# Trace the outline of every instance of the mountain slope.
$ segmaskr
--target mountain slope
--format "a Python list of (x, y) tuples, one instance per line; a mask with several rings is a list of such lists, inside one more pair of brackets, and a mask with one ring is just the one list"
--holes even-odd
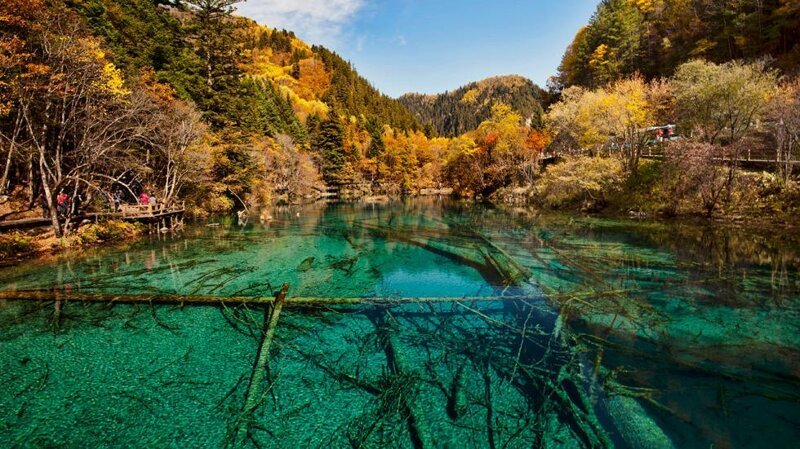
[[(421, 128), (416, 119), (402, 104), (378, 91), (347, 62), (335, 53), (321, 46), (311, 46), (297, 38), (291, 31), (271, 29), (241, 17), (234, 17), (231, 27), (230, 55), (238, 67), (239, 73), (258, 80), (269, 80), (274, 88), (256, 94), (273, 97), (276, 92), (282, 99), (270, 99), (274, 104), (288, 98), (301, 121), (312, 115), (325, 115), (331, 108), (341, 115), (372, 118), (398, 129), (415, 130)], [(83, 16), (95, 35), (102, 37), (113, 53), (118, 66), (129, 72), (135, 72), (144, 67), (152, 67), (158, 79), (170, 85), (181, 98), (192, 100), (203, 110), (214, 109), (225, 115), (223, 109), (245, 97), (253, 95), (252, 89), (229, 92), (228, 98), (208, 99), (206, 81), (202, 75), (203, 67), (190, 46), (196, 32), (187, 22), (191, 16), (186, 7), (159, 0), (68, 0), (67, 4)], [(227, 116), (217, 120), (221, 126), (237, 122), (241, 111), (228, 111)]]
[(520, 76), (513, 75), (494, 77), (470, 83), (451, 92), (436, 95), (408, 94), (402, 96), (397, 100), (414, 113), (417, 119), (427, 127), (431, 127), (440, 136), (457, 136), (477, 128), (479, 124), (491, 117), (491, 106), (497, 103), (507, 104), (522, 115), (529, 125), (536, 127), (541, 125), (542, 103), (544, 93), (542, 89), (529, 80)]
[(771, 58), (774, 66), (787, 72), (796, 71), (800, 58), (800, 2), (789, 0), (719, 2), (676, 0), (602, 0), (587, 26), (579, 30), (564, 55), (559, 70), (558, 80), (562, 86), (579, 85), (593, 87), (638, 72), (649, 78), (671, 75), (676, 67), (692, 58), (700, 58), (719, 63), (735, 59)]

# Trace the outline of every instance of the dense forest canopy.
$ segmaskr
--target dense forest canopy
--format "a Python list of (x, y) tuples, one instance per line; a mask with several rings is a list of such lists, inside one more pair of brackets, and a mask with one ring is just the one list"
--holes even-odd
[(556, 80), (560, 86), (580, 85), (587, 87), (594, 87), (638, 72), (648, 78), (671, 75), (679, 65), (692, 59), (699, 58), (718, 63), (737, 59), (770, 58), (773, 66), (788, 73), (797, 71), (800, 60), (800, 2), (791, 0), (602, 0), (587, 26), (580, 29), (564, 54)]

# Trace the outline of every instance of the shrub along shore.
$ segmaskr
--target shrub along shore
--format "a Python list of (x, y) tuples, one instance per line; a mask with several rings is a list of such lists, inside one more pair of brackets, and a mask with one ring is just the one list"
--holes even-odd
[(112, 243), (116, 244), (135, 240), (144, 234), (144, 227), (140, 224), (114, 220), (89, 224), (80, 228), (69, 236), (56, 237), (52, 230), (28, 232), (12, 232), (0, 235), (0, 260), (7, 261), (19, 260), (25, 258), (57, 253), (68, 249), (72, 250)]

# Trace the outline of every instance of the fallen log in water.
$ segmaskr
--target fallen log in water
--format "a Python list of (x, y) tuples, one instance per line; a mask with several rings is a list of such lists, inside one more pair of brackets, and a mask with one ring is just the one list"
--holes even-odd
[[(166, 293), (152, 294), (77, 293), (58, 290), (21, 290), (15, 291), (0, 292), (0, 300), (57, 301), (69, 301), (115, 303), (157, 303), (180, 304), (233, 304), (266, 305), (271, 304), (276, 301), (276, 297), (195, 295), (190, 296)], [(421, 297), (318, 297), (306, 296), (290, 297), (285, 299), (285, 306), (330, 305), (363, 304), (386, 305), (408, 303), (455, 302), (477, 302), (519, 300), (529, 300), (533, 297), (526, 295), (504, 296)]]
[[(414, 374), (408, 365), (397, 341), (397, 328), (389, 323), (393, 319), (387, 310), (382, 313), (369, 316), (375, 327), (381, 341), (386, 358), (388, 367), (391, 373), (396, 376), (405, 376)], [(415, 402), (416, 391), (401, 391), (401, 397), (397, 398), (404, 409), (409, 429), (410, 437), (415, 449), (426, 449), (435, 447), (431, 437), (431, 433), (424, 415)], [(410, 393), (407, 397), (405, 393)]]
[(285, 301), (289, 285), (284, 283), (282, 288), (275, 298), (274, 304), (270, 311), (264, 310), (264, 325), (262, 331), (262, 337), (257, 358), (254, 365), (243, 408), (235, 427), (235, 443), (234, 447), (239, 448), (244, 447), (253, 419), (254, 412), (263, 402), (264, 397), (263, 386), (267, 371), (270, 349), (281, 311)]

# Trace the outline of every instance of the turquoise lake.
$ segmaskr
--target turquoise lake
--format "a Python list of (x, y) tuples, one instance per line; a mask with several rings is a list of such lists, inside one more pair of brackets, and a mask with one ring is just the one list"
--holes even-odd
[[(379, 204), (324, 204), (276, 209), (270, 223), (191, 225), (177, 235), (155, 236), (128, 245), (88, 250), (0, 266), (0, 417), (0, 447), (149, 448), (590, 448), (752, 448), (797, 447), (800, 436), (800, 238), (796, 231), (583, 217), (429, 199)], [(246, 298), (271, 298), (288, 283), (287, 300), (277, 319), (263, 382), (258, 382), (258, 357), (272, 306)]]

